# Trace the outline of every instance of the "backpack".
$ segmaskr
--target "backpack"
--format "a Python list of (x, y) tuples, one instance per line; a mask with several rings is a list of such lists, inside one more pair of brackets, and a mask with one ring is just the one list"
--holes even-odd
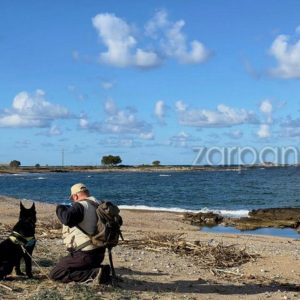
[[(90, 235), (86, 233), (83, 229), (77, 226), (82, 232), (89, 236), (91, 243), (96, 246), (108, 248), (109, 259), (113, 277), (115, 280), (116, 276), (112, 259), (112, 255), (111, 251), (118, 243), (120, 238), (124, 241), (120, 227), (121, 228), (123, 222), (122, 218), (119, 213), (120, 211), (118, 207), (111, 202), (107, 201), (103, 201), (99, 204), (86, 198), (85, 202), (86, 201), (92, 205), (96, 208), (97, 221), (97, 225), (94, 234)], [(86, 245), (87, 244), (82, 244), (81, 248)]]
[(96, 213), (98, 218), (96, 230), (94, 234), (90, 238), (93, 245), (98, 246), (103, 246), (109, 249), (115, 247), (118, 243), (120, 236), (123, 240), (122, 234), (120, 229), (123, 223), (122, 218), (119, 213), (120, 212), (119, 207), (108, 201), (102, 202), (98, 205), (91, 201), (96, 208)]

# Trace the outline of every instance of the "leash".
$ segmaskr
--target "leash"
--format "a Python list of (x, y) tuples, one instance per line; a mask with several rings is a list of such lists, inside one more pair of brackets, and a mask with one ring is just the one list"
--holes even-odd
[(24, 253), (25, 253), (29, 256), (39, 269), (43, 275), (44, 275), (48, 278), (47, 279), (51, 281), (50, 277), (48, 276), (40, 266), (33, 258), (28, 252), (22, 244), (21, 247)]

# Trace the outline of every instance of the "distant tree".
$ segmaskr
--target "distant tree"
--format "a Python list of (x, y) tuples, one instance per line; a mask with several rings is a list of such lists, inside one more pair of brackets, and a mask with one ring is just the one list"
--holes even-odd
[(9, 165), (11, 169), (12, 168), (17, 168), (21, 165), (20, 161), (16, 160), (12, 160), (14, 161), (11, 161)]
[(38, 162), (35, 166), (35, 168), (40, 168), (40, 164)]
[(158, 160), (156, 160), (152, 162), (152, 165), (155, 166), (159, 166), (160, 165), (160, 161)]
[(120, 157), (121, 156), (117, 156), (109, 155), (107, 156), (103, 156), (101, 160), (101, 164), (104, 165), (111, 166), (120, 164), (122, 161)]

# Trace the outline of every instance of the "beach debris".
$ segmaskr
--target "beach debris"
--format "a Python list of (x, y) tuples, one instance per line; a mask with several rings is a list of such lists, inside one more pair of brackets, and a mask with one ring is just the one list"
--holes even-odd
[(202, 267), (210, 270), (214, 269), (214, 274), (222, 272), (221, 269), (237, 267), (250, 261), (254, 261), (259, 255), (255, 254), (251, 255), (247, 253), (245, 248), (240, 249), (235, 245), (225, 245), (221, 242), (216, 244), (198, 241), (192, 242), (185, 241), (182, 234), (155, 234), (144, 238), (126, 241), (121, 244), (136, 249), (146, 249), (155, 252), (171, 252), (189, 257), (196, 263)]
[(8, 286), (1, 283), (0, 282), (0, 287), (7, 289), (7, 290), (12, 291), (13, 289), (9, 287)]
[(36, 231), (37, 236), (41, 238), (48, 238), (52, 239), (56, 238), (61, 237), (61, 232), (62, 224), (56, 219), (51, 219), (47, 222), (41, 222), (39, 221), (37, 222)]
[(237, 270), (236, 268), (236, 271), (233, 271), (224, 269), (216, 268), (212, 268), (211, 271), (213, 275), (220, 275), (220, 273), (222, 273), (238, 276), (242, 276), (244, 275), (240, 273), (238, 268)]

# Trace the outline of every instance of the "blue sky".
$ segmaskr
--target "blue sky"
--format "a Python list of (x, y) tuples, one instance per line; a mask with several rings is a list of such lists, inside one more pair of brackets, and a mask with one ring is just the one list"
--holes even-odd
[(300, 126), (300, 30), (300, 1), (198, 1), (194, 0), (186, 1), (83, 0), (73, 1), (4, 1), (0, 3), (0, 124), (1, 143), (0, 163), (5, 163), (17, 158), (23, 165), (59, 165), (62, 161), (62, 148), (66, 165), (99, 165), (102, 156), (109, 154), (120, 155), (124, 164), (147, 164), (159, 159), (162, 164), (191, 164), (195, 158), (194, 147), (207, 147), (252, 146), (259, 149), (265, 146), (299, 146)]

